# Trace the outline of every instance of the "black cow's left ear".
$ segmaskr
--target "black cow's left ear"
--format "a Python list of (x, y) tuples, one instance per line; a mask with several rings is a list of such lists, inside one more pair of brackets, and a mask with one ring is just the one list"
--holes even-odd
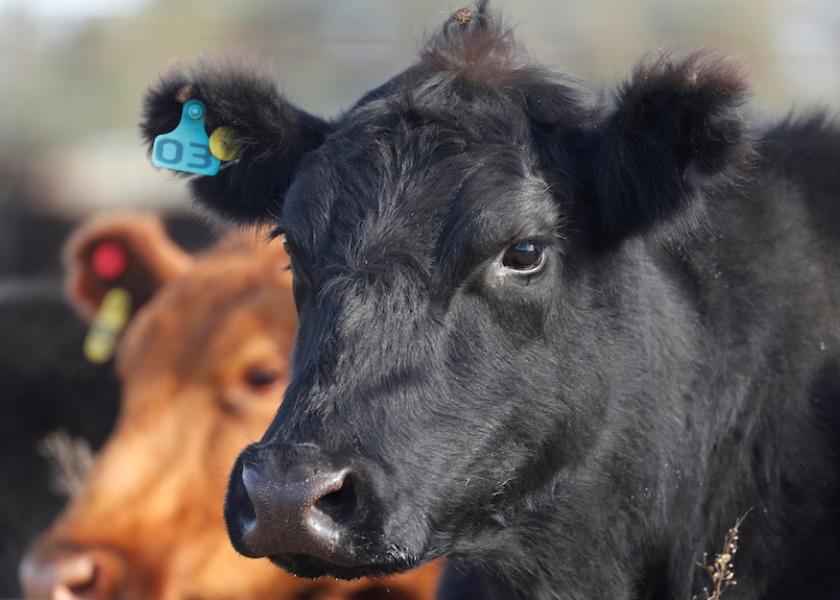
[(617, 91), (615, 110), (606, 117), (597, 135), (593, 174), (599, 221), (606, 237), (619, 237), (646, 230), (655, 224), (673, 216), (702, 194), (730, 180), (747, 163), (751, 147), (747, 125), (737, 112), (747, 97), (748, 87), (737, 66), (704, 52), (698, 52), (679, 62), (663, 57), (652, 63), (638, 65), (630, 80)]
[(277, 90), (274, 82), (244, 62), (202, 63), (189, 72), (176, 70), (163, 75), (158, 82), (150, 87), (144, 99), (141, 133), (151, 149), (156, 136), (173, 131), (180, 121), (184, 102), (194, 99), (202, 101), (206, 107), (205, 125), (209, 133), (220, 127), (230, 128), (233, 134), (232, 144), (238, 151), (237, 157), (229, 162), (214, 176), (179, 174), (191, 177), (191, 186), (196, 199), (224, 217), (241, 222), (265, 221), (277, 214), (302, 158), (322, 143), (331, 129), (328, 123), (292, 105)]

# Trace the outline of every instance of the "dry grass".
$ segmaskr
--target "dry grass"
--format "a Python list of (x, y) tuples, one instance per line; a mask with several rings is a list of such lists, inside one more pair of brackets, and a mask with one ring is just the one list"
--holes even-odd
[[(734, 558), (738, 550), (739, 532), (741, 525), (752, 509), (750, 509), (736, 521), (735, 525), (726, 532), (722, 549), (716, 556), (712, 562), (708, 562), (708, 555), (704, 551), (702, 562), (696, 563), (708, 574), (712, 584), (711, 590), (708, 586), (703, 588), (704, 598), (701, 600), (720, 600), (725, 590), (732, 586), (737, 585), (733, 564)], [(699, 600), (696, 595), (692, 600)]]

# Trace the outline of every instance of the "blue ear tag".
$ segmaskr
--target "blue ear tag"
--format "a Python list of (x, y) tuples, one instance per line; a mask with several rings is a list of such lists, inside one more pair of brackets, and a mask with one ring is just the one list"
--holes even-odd
[(180, 121), (177, 127), (171, 132), (157, 136), (154, 141), (152, 152), (152, 162), (155, 167), (196, 174), (214, 176), (220, 171), (221, 161), (210, 152), (209, 139), (205, 129), (204, 118), (206, 111), (205, 105), (200, 100), (189, 100), (184, 104)]

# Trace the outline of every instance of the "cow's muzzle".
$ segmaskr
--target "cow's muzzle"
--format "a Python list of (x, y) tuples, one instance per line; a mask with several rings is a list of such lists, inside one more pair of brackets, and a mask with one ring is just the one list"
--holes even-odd
[(367, 552), (360, 551), (359, 538), (366, 538), (369, 549), (379, 516), (373, 507), (377, 505), (365, 475), (358, 465), (345, 464), (318, 456), (308, 448), (303, 451), (287, 448), (253, 446), (245, 451), (236, 463), (230, 481), (225, 507), (225, 518), (231, 541), (238, 552), (249, 557), (268, 557), (282, 564), (307, 564), (320, 566), (310, 569), (293, 569), (301, 575), (317, 576), (332, 571), (356, 567), (368, 559)]

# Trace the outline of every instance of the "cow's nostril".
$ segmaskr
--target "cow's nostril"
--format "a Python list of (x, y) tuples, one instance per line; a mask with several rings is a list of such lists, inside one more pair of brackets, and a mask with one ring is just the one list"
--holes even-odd
[(256, 476), (251, 468), (246, 465), (242, 471), (242, 481), (245, 493), (240, 499), (238, 507), (238, 514), (241, 522), (244, 529), (248, 530), (254, 526), (257, 518), (255, 504), (259, 500), (255, 496), (259, 487), (254, 484)]
[(74, 598), (81, 592), (94, 586), (96, 577), (96, 566), (89, 556), (84, 554), (62, 554), (54, 557), (50, 556), (30, 555), (25, 558), (20, 567), (20, 580), (25, 595), (29, 598), (51, 598), (55, 597)]
[(54, 548), (38, 549), (26, 557), (20, 567), (20, 575), (22, 587), (27, 598), (61, 598), (69, 600), (81, 598), (92, 598), (101, 599), (114, 597), (120, 585), (125, 566), (119, 557), (107, 551), (95, 550), (66, 550)]
[[(239, 479), (240, 484), (234, 488), (238, 493), (229, 493), (228, 501), (234, 500), (230, 506), (226, 506), (225, 513), (229, 528), (233, 526), (239, 533), (239, 537), (243, 540), (247, 539), (249, 543), (242, 545), (234, 541), (234, 545), (238, 551), (252, 558), (259, 557), (264, 555), (262, 548), (265, 542), (266, 527), (275, 517), (274, 512), (271, 505), (273, 501), (270, 488), (255, 468), (245, 463), (242, 468), (241, 475)], [(235, 505), (235, 510), (230, 510)]]
[(353, 519), (356, 509), (356, 484), (355, 479), (352, 473), (347, 473), (341, 482), (339, 488), (328, 493), (317, 499), (314, 505), (316, 509), (330, 517), (337, 524), (347, 524)]

